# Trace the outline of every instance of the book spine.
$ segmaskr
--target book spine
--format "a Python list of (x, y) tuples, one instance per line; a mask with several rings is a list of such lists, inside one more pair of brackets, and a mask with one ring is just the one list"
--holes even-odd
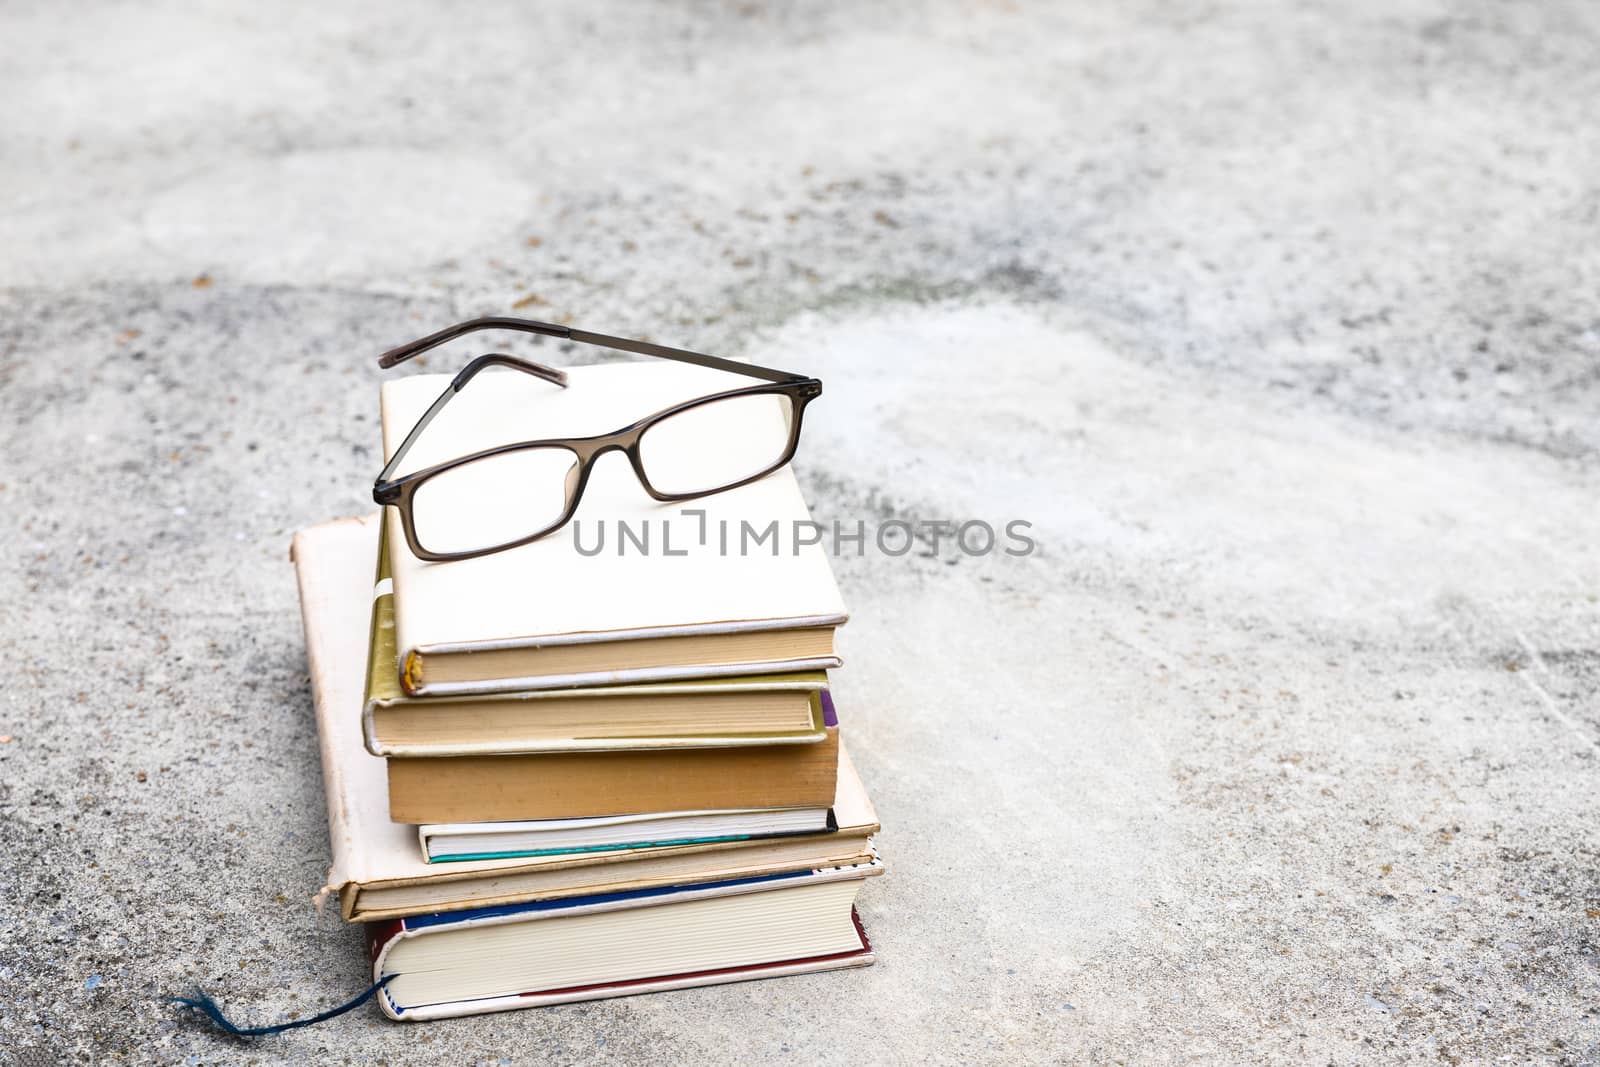
[(381, 977), (380, 966), (390, 944), (404, 932), (405, 926), (403, 918), (363, 924), (369, 959), (374, 969), (374, 982)]
[(390, 815), (393, 822), (418, 824), (571, 818), (639, 812), (830, 806), (837, 792), (838, 728), (830, 728), (824, 740), (814, 744), (647, 751), (571, 752), (505, 756), (389, 759), (388, 764)]
[(321, 703), (327, 677), (340, 667), (323, 661), (320, 653), (325, 644), (316, 631), (320, 621), (328, 616), (327, 600), (332, 592), (314, 579), (302, 543), (304, 531), (293, 538), (290, 555), (295, 567), (306, 642), (308, 671), (311, 677), (314, 700), (317, 704), (318, 738), (329, 822), (329, 834), (332, 859), (326, 882), (313, 899), (320, 910), (329, 897), (340, 893), (348, 879), (343, 875), (346, 870), (350, 838), (344, 814), (349, 804), (341, 759), (326, 728), (326, 718)]
[(843, 661), (836, 655), (792, 659), (726, 663), (713, 665), (652, 667), (506, 678), (489, 681), (427, 681), (419, 661), (416, 671), (412, 671), (414, 653), (406, 653), (406, 674), (403, 679), (406, 696), (422, 698), (601, 687), (712, 679), (736, 675), (786, 674), (837, 669)]

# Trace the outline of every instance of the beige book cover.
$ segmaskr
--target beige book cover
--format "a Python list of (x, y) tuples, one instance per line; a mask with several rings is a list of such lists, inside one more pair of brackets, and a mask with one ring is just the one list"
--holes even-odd
[(872, 853), (867, 838), (878, 830), (877, 816), (842, 745), (834, 810), (838, 833), (763, 841), (674, 846), (632, 852), (474, 861), (450, 864), (447, 871), (423, 861), (414, 827), (389, 821), (385, 760), (369, 754), (364, 745), (360, 720), (379, 520), (376, 515), (324, 523), (295, 534), (292, 550), (299, 586), (329, 817), (332, 864), (318, 901), (337, 895), (344, 918), (362, 921), (674, 884), (686, 884), (862, 862)]
[[(397, 509), (387, 509), (395, 600), (398, 669), (407, 692), (419, 696), (836, 667), (831, 630), (847, 618), (826, 554), (811, 540), (809, 511), (788, 466), (742, 488), (683, 502), (661, 503), (649, 498), (623, 454), (598, 459), (573, 521), (538, 542), (476, 559), (434, 564), (417, 560), (405, 544)], [(677, 402), (747, 382), (723, 372), (665, 361), (575, 366), (564, 389), (515, 372), (486, 371), (465, 388), (419, 438), (400, 475), (496, 445), (525, 440), (590, 435), (613, 431)], [(444, 375), (422, 375), (385, 382), (380, 400), (386, 458), (451, 379)], [(529, 487), (507, 484), (504, 497), (478, 491), (456, 503), (445, 521), (465, 537), (478, 527), (506, 528), (504, 510), (524, 506), (514, 494)], [(678, 445), (715, 454), (739, 443), (709, 436)], [(737, 426), (722, 427), (737, 439)]]

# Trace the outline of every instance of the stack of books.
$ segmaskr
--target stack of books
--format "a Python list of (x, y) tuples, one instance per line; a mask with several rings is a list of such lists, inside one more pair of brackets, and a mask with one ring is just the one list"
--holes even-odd
[[(334, 860), (323, 898), (336, 897), (345, 919), (365, 924), (381, 1006), (393, 1019), (420, 1020), (872, 964), (874, 956), (853, 906), (859, 888), (883, 869), (871, 842), (878, 820), (842, 742), (829, 686), (834, 630), (847, 617), (824, 553), (790, 536), (810, 518), (788, 467), (749, 485), (677, 506), (650, 501), (620, 459), (596, 465), (576, 527), (506, 552), (448, 563), (422, 562), (408, 550), (396, 513), (327, 523), (298, 533), (293, 543), (319, 727)], [(670, 365), (609, 364), (573, 369), (570, 390), (535, 397), (477, 384), (462, 393), (456, 418), (419, 438), (419, 466), (541, 427), (610, 428), (652, 410), (704, 372)], [(450, 379), (423, 375), (386, 383), (381, 399), (387, 454)], [(516, 507), (514, 483), (483, 494), (462, 522), (496, 522), (495, 509)]]

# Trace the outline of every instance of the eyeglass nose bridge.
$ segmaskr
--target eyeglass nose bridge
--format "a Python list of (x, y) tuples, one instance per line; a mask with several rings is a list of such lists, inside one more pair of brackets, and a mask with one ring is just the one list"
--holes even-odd
[(631, 455), (635, 443), (634, 436), (626, 431), (602, 437), (568, 442), (566, 446), (576, 453), (579, 467), (590, 467), (600, 457), (611, 452), (623, 452)]
[(633, 427), (608, 436), (568, 442), (567, 446), (576, 454), (576, 461), (566, 477), (566, 490), (569, 510), (575, 508), (578, 496), (582, 493), (597, 460), (608, 453), (619, 452), (625, 455), (636, 476), (643, 482), (644, 478), (638, 448), (639, 431)]

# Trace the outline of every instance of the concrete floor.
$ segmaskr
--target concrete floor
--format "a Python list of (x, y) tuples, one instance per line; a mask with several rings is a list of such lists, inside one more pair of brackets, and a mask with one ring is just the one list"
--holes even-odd
[[(451, 18), (426, 5), (8, 5), (0, 14), (0, 191), (0, 524), (12, 563), (0, 570), (0, 1059), (19, 1062), (440, 1063), (888, 1061), (1600, 1063), (1600, 578), (1594, 496), (1600, 487), (1600, 10), (1580, 0), (1519, 5), (1430, 2), (694, 5), (484, 4)], [(843, 633), (840, 714), (881, 813), (888, 876), (866, 888), (862, 911), (882, 958), (875, 969), (403, 1028), (373, 1011), (249, 1046), (220, 1041), (156, 1001), (200, 980), (242, 1018), (263, 1022), (336, 1004), (366, 983), (358, 932), (309, 906), (328, 859), (321, 786), (287, 538), (296, 527), (361, 510), (377, 465), (375, 352), (453, 319), (511, 310), (815, 371), (827, 382), (796, 466), (821, 519), (1030, 520), (1039, 551), (1023, 559), (931, 551), (836, 561), (853, 620)]]

